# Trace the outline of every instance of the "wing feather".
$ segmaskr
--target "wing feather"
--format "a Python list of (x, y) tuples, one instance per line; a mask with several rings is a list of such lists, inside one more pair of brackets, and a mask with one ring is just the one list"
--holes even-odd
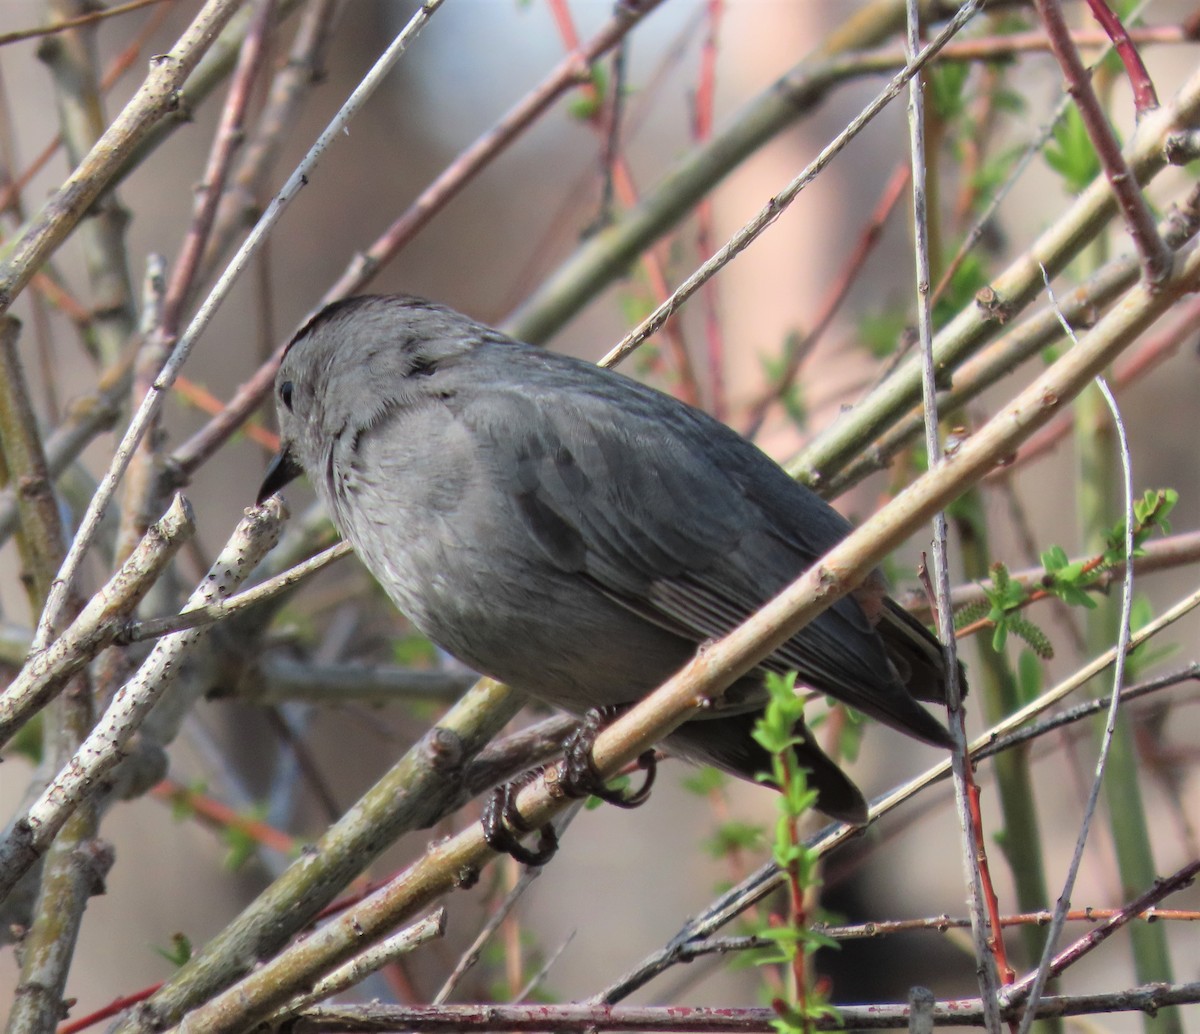
[[(497, 378), (492, 392), (472, 393), (461, 415), (485, 441), (501, 475), (514, 471), (512, 519), (561, 570), (582, 575), (613, 601), (679, 636), (697, 642), (726, 635), (845, 536), (850, 527), (841, 516), (794, 481), (752, 445), (706, 415), (685, 407), (664, 409), (661, 398), (631, 380), (562, 357), (539, 352), (504, 349), (496, 361), (537, 364), (545, 395), (506, 388), (513, 378)], [(767, 669), (798, 672), (802, 681), (894, 726), (939, 742), (946, 736), (939, 723), (913, 701), (861, 607), (852, 597), (844, 597), (763, 663)]]

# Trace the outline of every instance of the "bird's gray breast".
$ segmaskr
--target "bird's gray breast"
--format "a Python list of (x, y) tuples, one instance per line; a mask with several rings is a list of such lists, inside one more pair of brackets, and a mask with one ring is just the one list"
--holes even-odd
[[(614, 603), (586, 579), (564, 567), (562, 550), (534, 547), (523, 508), (539, 505), (507, 440), (481, 431), (445, 406), (432, 403), (394, 410), (372, 427), (348, 429), (334, 437), (320, 490), (337, 526), (396, 605), (423, 633), (472, 668), (573, 710), (631, 702), (688, 660), (693, 648)], [(574, 530), (558, 515), (563, 548), (569, 553)]]

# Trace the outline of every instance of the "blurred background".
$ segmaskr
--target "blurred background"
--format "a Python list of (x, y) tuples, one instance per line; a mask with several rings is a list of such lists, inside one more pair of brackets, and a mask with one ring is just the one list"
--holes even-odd
[[(165, 413), (163, 437), (168, 452), (207, 425), (201, 392), (226, 401), (314, 307), (337, 279), (449, 164), (565, 57), (571, 30), (586, 41), (614, 16), (610, 0), (448, 0), (344, 135), (338, 138), (205, 332)], [(659, 946), (726, 885), (765, 859), (763, 851), (711, 852), (709, 843), (728, 820), (770, 825), (774, 795), (746, 784), (698, 794), (683, 785), (693, 772), (671, 761), (644, 809), (587, 811), (572, 824), (561, 853), (533, 885), (497, 949), (464, 981), (459, 1000), (511, 993), (561, 948), (541, 991), (562, 1001), (589, 996)], [(908, 153), (903, 97), (849, 146), (778, 221), (686, 308), (675, 333), (691, 364), (686, 374), (665, 335), (625, 364), (625, 371), (696, 401), (745, 432), (793, 342), (822, 314)], [(373, 276), (369, 291), (419, 293), (500, 326), (610, 217), (632, 207), (627, 194), (605, 209), (605, 112), (589, 119), (590, 96), (580, 89), (558, 102)], [(651, 194), (712, 134), (734, 125), (780, 78), (882, 5), (831, 0), (667, 0), (628, 36), (618, 145), (636, 196)], [(203, 944), (286, 864), (287, 855), (150, 794), (110, 808), (101, 831), (117, 852), (106, 893), (90, 902), (68, 988), (79, 1014), (169, 976), (172, 938)], [(198, 704), (169, 751), (169, 779), (308, 842), (374, 782), (447, 703), (434, 699), (377, 708), (357, 701), (266, 706), (238, 702), (236, 686), (213, 686), (229, 695)], [(879, 353), (912, 319), (911, 203), (906, 187), (783, 405), (769, 406), (755, 440), (781, 463), (863, 396), (881, 372)], [(960, 844), (948, 784), (925, 795), (831, 859), (820, 904), (848, 922), (965, 913)], [(673, 287), (799, 172), (885, 82), (879, 74), (845, 76), (710, 190), (703, 215), (692, 212), (652, 249), (656, 269)], [(306, 584), (276, 622), (262, 649), (308, 660), (439, 664), (351, 558)], [(1175, 531), (1200, 525), (1193, 416), (1200, 402), (1195, 340), (1182, 335), (1170, 358), (1120, 394), (1133, 445), (1134, 489), (1176, 487)], [(177, 256), (223, 100), (220, 86), (117, 186), (135, 295), (150, 255)], [(926, 932), (851, 943), (819, 955), (837, 1002), (898, 1001), (918, 982), (947, 997), (977, 993), (966, 935)], [(1021, 569), (1051, 544), (1086, 553), (1076, 514), (1076, 461), (1071, 440), (981, 493), (993, 557)], [(1194, 857), (1200, 721), (1186, 689), (1167, 711), (1139, 711), (1139, 743), (1150, 752), (1141, 787), (1160, 874)], [(290, 128), (259, 203), (264, 203), (416, 6), (399, 0), (354, 0), (337, 7), (317, 80)], [(68, 307), (28, 290), (13, 308), (26, 327), (21, 351), (48, 428), (99, 376)], [(1061, 75), (1051, 56), (1037, 51), (972, 74), (962, 96), (977, 115), (988, 75), (1000, 76), (979, 141), (998, 162), (1027, 144), (1061, 98)], [(197, 470), (184, 490), (197, 510), (198, 538), (180, 562), (182, 583), (193, 583), (253, 498), (270, 450), (241, 434)], [(1051, 901), (1066, 866), (1095, 751), (1085, 729), (1033, 748), (1033, 783)], [(45, 148), (60, 125), (54, 89), (35, 38), (0, 49), (0, 143), (9, 180)], [(515, 864), (495, 864), (475, 891), (451, 899), (449, 935), (361, 994), (427, 1002), (515, 873)], [(1009, 194), (977, 251), (981, 281), (1016, 257), (1072, 200), (1064, 178), (1039, 156)], [(149, 56), (169, 49), (200, 4), (181, 0), (148, 6), (85, 31), (99, 69), (109, 68), (144, 33), (138, 56), (103, 99), (109, 120), (137, 87)], [(637, 263), (543, 342), (552, 348), (597, 360), (658, 302), (653, 270)], [(746, 1005), (763, 999), (763, 973), (721, 961), (679, 968), (638, 996), (643, 1001)], [(958, 125), (938, 142), (944, 245), (952, 253), (979, 207), (955, 208), (964, 193), (989, 194)], [(872, 796), (938, 760), (936, 751), (871, 727), (850, 770)], [(1107, 825), (1096, 824), (1074, 902), (1108, 908), (1126, 901)], [(1133, 985), (1128, 943), (1119, 938), (1070, 972), (1072, 992)], [(1047, 685), (1079, 666), (1082, 619), (1045, 606), (1034, 614), (1058, 647), (1043, 676)], [(835, 501), (849, 517), (862, 518), (911, 477), (921, 458), (909, 455)], [(1164, 102), (1197, 70), (1195, 45), (1142, 48)], [(61, 150), (30, 181), (3, 222), (9, 236), (71, 169)], [(15, 631), (32, 625), (11, 541), (0, 552), (2, 620)], [(55, 275), (85, 309), (94, 309), (84, 248), (71, 241), (54, 255)], [(0, 8), (0, 34), (47, 24), (76, 4), (7, 0)], [(478, 814), (471, 807), (434, 831), (409, 836), (369, 869), (377, 879)], [(0, 779), (5, 815), (15, 812), (37, 770), (29, 758), (9, 752)], [(1148, 576), (1139, 587), (1157, 612), (1195, 586), (1191, 568)], [(1200, 979), (1194, 935), (1182, 924), (1169, 928), (1178, 981)], [(896, 590), (914, 589), (923, 536), (896, 553), (887, 569)], [(1130, 134), (1134, 117), (1125, 78), (1114, 75), (1106, 97), (1120, 132)], [(83, 454), (79, 476), (102, 474), (116, 439), (101, 434)], [(968, 408), (961, 419), (974, 427), (1017, 389), (1007, 381)], [(267, 69), (282, 68), (300, 15), (293, 14), (271, 38)], [(1177, 664), (1194, 658), (1194, 618), (1167, 633)], [(1009, 17), (1036, 31), (1031, 10), (1007, 4), (977, 34), (999, 33)], [(1195, 5), (1154, 3), (1145, 21), (1178, 27)], [(1191, 170), (1173, 170), (1155, 183), (1161, 203), (1183, 197)], [(1002, 912), (1016, 911), (1008, 867), (991, 841)], [(980, 767), (989, 834), (1000, 828), (990, 767)], [(0, 1002), (18, 980), (12, 950), (0, 952)], [(305, 516), (312, 493), (300, 483), (286, 493), (295, 520)], [(84, 572), (89, 591), (108, 571), (102, 550)], [(75, 520), (87, 496), (77, 487), (63, 503)], [(1136, 1017), (1104, 1017), (1107, 1030), (1136, 1029)], [(619, 74), (607, 57), (595, 82), (609, 87)], [(1129, 249), (1119, 228), (1105, 245), (1111, 254)], [(1082, 4), (1066, 5), (1073, 22), (1090, 29)], [(894, 31), (875, 41), (894, 53), (902, 42)], [(1195, 889), (1171, 903), (1200, 909)], [(986, 728), (972, 699), (969, 731)], [(977, 671), (976, 643), (966, 644), (966, 662)], [(1067, 275), (1074, 284), (1099, 253)]]

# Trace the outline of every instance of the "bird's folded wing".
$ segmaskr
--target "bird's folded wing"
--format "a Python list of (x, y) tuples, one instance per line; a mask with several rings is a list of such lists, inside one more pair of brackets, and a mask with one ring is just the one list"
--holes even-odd
[[(635, 388), (623, 392), (618, 405), (601, 384), (593, 391), (543, 401), (534, 393), (496, 389), (464, 415), (487, 452), (495, 450), (497, 467), (514, 473), (508, 490), (513, 523), (523, 528), (555, 567), (585, 576), (614, 601), (681, 637), (698, 642), (726, 635), (839, 541), (849, 526), (732, 431), (689, 410), (663, 410)], [(863, 611), (852, 598), (843, 598), (763, 663), (778, 672), (796, 670), (804, 683), (905, 730), (920, 722), (912, 710), (921, 711), (901, 685)]]

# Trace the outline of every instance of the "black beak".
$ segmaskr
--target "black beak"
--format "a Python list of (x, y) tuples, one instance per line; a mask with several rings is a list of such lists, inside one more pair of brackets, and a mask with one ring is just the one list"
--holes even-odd
[(290, 445), (285, 444), (274, 457), (269, 465), (258, 493), (256, 503), (260, 505), (290, 482), (303, 473), (303, 469), (293, 456)]

